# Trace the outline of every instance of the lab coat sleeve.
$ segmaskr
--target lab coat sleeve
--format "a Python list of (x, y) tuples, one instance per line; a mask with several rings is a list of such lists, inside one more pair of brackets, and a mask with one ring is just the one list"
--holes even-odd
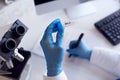
[(92, 53), (91, 57), (90, 62), (94, 64), (107, 71), (119, 77), (120, 77), (120, 52), (111, 50), (110, 49), (100, 48), (94, 48), (92, 52)]
[(49, 77), (46, 75), (43, 76), (43, 80), (68, 80), (63, 70), (59, 75), (51, 77)]

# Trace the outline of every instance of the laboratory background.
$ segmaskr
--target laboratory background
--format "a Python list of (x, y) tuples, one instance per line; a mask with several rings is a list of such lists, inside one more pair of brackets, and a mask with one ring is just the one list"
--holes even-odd
[[(14, 25), (20, 25), (24, 26), (24, 35), (19, 36), (23, 36), (18, 39), (15, 40), (20, 44), (15, 48), (23, 49), (30, 55), (28, 56), (24, 56), (25, 60), (27, 60), (23, 65), (21, 72), (19, 75), (19, 79), (22, 80), (42, 80), (44, 75), (46, 71), (46, 65), (44, 53), (41, 46), (40, 45), (40, 41), (42, 38), (45, 30), (50, 23), (56, 19), (60, 19), (62, 24), (64, 28), (64, 37), (63, 41), (64, 45), (65, 55), (63, 62), (63, 68), (68, 78), (68, 80), (116, 80), (117, 78), (116, 76), (94, 65), (87, 60), (86, 60), (79, 58), (73, 57), (69, 57), (69, 55), (67, 51), (66, 51), (69, 47), (69, 42), (73, 40), (77, 40), (80, 34), (84, 33), (83, 39), (91, 48), (98, 47), (103, 47), (108, 48), (112, 50), (120, 52), (120, 23), (119, 25), (120, 17), (120, 0), (0, 0), (0, 40), (1, 38), (0, 45), (0, 49), (3, 39), (3, 37), (7, 31), (9, 33), (11, 25), (14, 29)], [(18, 61), (19, 60), (20, 62), (23, 57), (20, 56), (20, 58), (17, 57)], [(115, 17), (117, 19), (112, 23), (110, 23)], [(14, 43), (9, 46), (13, 48)], [(55, 34), (53, 34), (53, 39), (55, 39)], [(106, 27), (105, 25), (109, 23), (110, 24)], [(6, 36), (11, 37), (7, 33)], [(4, 56), (1, 52), (0, 55)], [(11, 66), (13, 65), (9, 64), (11, 68)], [(14, 42), (14, 40), (10, 40), (12, 41)], [(21, 42), (19, 43), (19, 39)], [(100, 27), (103, 26), (103, 28)]]

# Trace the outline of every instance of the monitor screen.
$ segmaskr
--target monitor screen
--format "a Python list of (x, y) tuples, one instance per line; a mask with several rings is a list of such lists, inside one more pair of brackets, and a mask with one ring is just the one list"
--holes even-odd
[(63, 9), (66, 8), (70, 8), (77, 5), (88, 2), (88, 1), (92, 1), (90, 0), (33, 0), (35, 1), (36, 9), (37, 14), (39, 15), (50, 12)]
[(34, 0), (36, 5), (36, 11), (38, 15), (39, 15), (50, 12), (57, 10), (64, 9), (62, 8), (70, 7), (74, 5), (78, 4), (81, 2), (78, 0)]
[(36, 6), (37, 5), (42, 4), (48, 2), (53, 1), (55, 0), (34, 0)]

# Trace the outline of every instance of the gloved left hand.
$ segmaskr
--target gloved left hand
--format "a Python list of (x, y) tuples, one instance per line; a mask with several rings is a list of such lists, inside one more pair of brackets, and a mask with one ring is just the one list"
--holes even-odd
[(115, 80), (120, 80), (120, 78), (118, 79)]
[[(63, 42), (62, 44), (63, 39), (64, 29), (59, 19), (57, 19), (53, 21), (47, 28), (40, 43), (42, 47), (45, 57), (47, 65), (47, 75), (50, 76), (55, 76), (62, 72), (62, 63), (64, 56)], [(55, 33), (53, 32), (57, 32), (56, 38), (56, 42), (53, 41), (52, 33)]]

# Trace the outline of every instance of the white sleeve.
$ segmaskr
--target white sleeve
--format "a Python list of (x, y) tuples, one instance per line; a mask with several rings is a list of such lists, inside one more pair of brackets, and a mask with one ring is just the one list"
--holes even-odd
[(59, 75), (51, 77), (49, 77), (46, 75), (43, 76), (43, 80), (68, 80), (63, 70)]
[(114, 51), (109, 49), (101, 48), (94, 48), (92, 53), (90, 62), (96, 65), (109, 72), (119, 77), (120, 77), (120, 52)]

